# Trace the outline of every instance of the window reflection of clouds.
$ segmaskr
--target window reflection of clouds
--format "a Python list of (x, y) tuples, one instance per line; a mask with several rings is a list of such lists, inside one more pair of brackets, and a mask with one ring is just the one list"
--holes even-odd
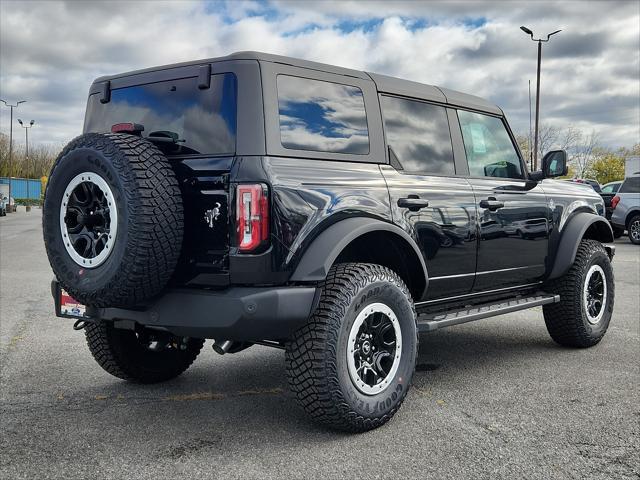
[(181, 79), (113, 90), (110, 103), (100, 105), (97, 95), (93, 95), (90, 102), (86, 132), (108, 132), (113, 124), (125, 122), (138, 123), (144, 125), (143, 137), (154, 131), (173, 131), (186, 141), (180, 144), (188, 151), (197, 153), (218, 154), (235, 153), (236, 120), (236, 97), (235, 76), (230, 74), (212, 76), (211, 88), (203, 90), (197, 89), (197, 78)]
[(522, 178), (520, 161), (513, 144), (501, 120), (495, 117), (459, 110), (458, 115), (462, 131), (471, 176), (493, 176), (511, 178)]
[(445, 108), (421, 102), (404, 99), (382, 96), (382, 106), (387, 142), (392, 148), (406, 172), (411, 173), (436, 174), (454, 174), (454, 167), (453, 154), (447, 117)]
[(330, 82), (280, 75), (277, 80), (281, 142), (285, 148), (338, 153), (365, 154), (369, 153), (369, 141), (363, 94), (359, 88)]

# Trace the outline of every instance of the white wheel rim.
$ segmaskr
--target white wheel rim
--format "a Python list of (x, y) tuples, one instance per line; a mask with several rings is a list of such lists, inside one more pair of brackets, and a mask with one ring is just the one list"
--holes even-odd
[[(84, 172), (79, 174), (70, 181), (63, 195), (60, 207), (60, 227), (62, 238), (66, 251), (76, 264), (86, 268), (95, 268), (104, 263), (113, 249), (117, 234), (118, 214), (114, 196), (107, 182), (99, 175), (94, 172)], [(74, 198), (74, 191), (78, 188), (83, 189), (83, 183), (100, 198), (100, 206), (101, 212), (106, 212), (106, 216), (102, 215), (104, 222), (104, 227), (91, 227), (91, 232), (83, 232), (79, 234), (74, 231), (80, 223), (75, 221), (75, 228), (70, 226), (78, 217), (88, 218), (95, 213), (91, 208), (90, 204), (86, 207), (89, 211), (87, 215), (77, 215), (77, 205), (72, 205)], [(97, 246), (88, 254), (82, 247), (82, 242), (88, 243), (93, 240)], [(103, 231), (96, 233), (94, 229)], [(81, 225), (89, 229), (85, 224)], [(70, 218), (75, 215), (75, 219)]]
[[(366, 395), (376, 395), (388, 388), (395, 376), (399, 366), (402, 353), (402, 337), (399, 322), (393, 310), (385, 304), (379, 303), (374, 303), (364, 307), (357, 316), (350, 330), (346, 351), (348, 369), (351, 380), (355, 387), (362, 393)], [(365, 323), (374, 319), (375, 315), (381, 318), (386, 332), (390, 334), (389, 323), (393, 327), (394, 339), (393, 345), (377, 352), (377, 358), (375, 353), (376, 345), (369, 345), (373, 354), (368, 358), (376, 360), (370, 362), (362, 360), (359, 354), (367, 346), (366, 341), (360, 337), (364, 334), (360, 331)], [(380, 366), (383, 360), (387, 364), (392, 354), (392, 364), (385, 376), (380, 375)], [(364, 380), (374, 375), (380, 378), (375, 378), (373, 382)], [(383, 355), (386, 351), (390, 356)], [(377, 343), (373, 340), (372, 344)]]
[[(602, 268), (598, 265), (592, 265), (587, 272), (583, 285), (583, 303), (585, 313), (590, 324), (595, 325), (599, 323), (603, 317), (607, 305), (607, 282), (605, 274)], [(601, 280), (602, 284), (601, 292), (597, 293), (593, 289), (598, 280)]]

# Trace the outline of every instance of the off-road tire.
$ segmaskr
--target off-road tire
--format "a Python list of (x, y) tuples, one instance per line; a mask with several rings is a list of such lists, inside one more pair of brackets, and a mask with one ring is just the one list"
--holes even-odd
[[(165, 156), (150, 142), (134, 135), (89, 133), (80, 136), (70, 142), (59, 155), (54, 165), (46, 188), (43, 218), (43, 230), (47, 254), (53, 270), (63, 289), (82, 303), (98, 307), (135, 305), (160, 293), (174, 272), (181, 251), (183, 234), (183, 209), (181, 193), (176, 176)], [(73, 178), (84, 172), (95, 172), (107, 183), (113, 194), (117, 211), (117, 231), (110, 254), (103, 263), (94, 268), (84, 267), (76, 263), (66, 249), (60, 224), (60, 214), (65, 190)]]
[(151, 351), (140, 343), (134, 331), (114, 328), (110, 322), (88, 323), (85, 328), (86, 340), (93, 357), (104, 370), (114, 376), (131, 382), (148, 384), (162, 382), (176, 377), (185, 371), (195, 360), (202, 348), (205, 340), (189, 338), (185, 344), (180, 338), (176, 339), (179, 345), (175, 348), (169, 348), (159, 351)]
[[(345, 263), (333, 266), (326, 279), (321, 285), (321, 293), (318, 305), (305, 326), (299, 329), (286, 344), (286, 368), (289, 385), (301, 407), (314, 421), (331, 428), (353, 432), (362, 432), (379, 427), (391, 419), (401, 405), (410, 387), (418, 354), (418, 341), (415, 309), (410, 293), (401, 278), (390, 269), (374, 264)], [(389, 306), (397, 317), (402, 335), (402, 348), (397, 372), (386, 389), (373, 395), (366, 395), (357, 389), (349, 374), (347, 363), (347, 348), (349, 332), (359, 312), (376, 302)]]
[(630, 240), (633, 244), (640, 245), (640, 215), (634, 215), (629, 221), (627, 225), (628, 236)]
[[(549, 333), (554, 341), (561, 345), (569, 347), (584, 348), (593, 346), (600, 342), (607, 330), (611, 319), (614, 305), (614, 275), (610, 260), (605, 249), (600, 242), (593, 240), (582, 240), (578, 248), (575, 261), (565, 275), (548, 283), (545, 287), (547, 291), (560, 295), (560, 302), (543, 306), (544, 319)], [(594, 265), (599, 265), (603, 270), (607, 283), (606, 302), (604, 306), (604, 313), (599, 322), (594, 325), (588, 321), (583, 294), (584, 285), (588, 271)]]

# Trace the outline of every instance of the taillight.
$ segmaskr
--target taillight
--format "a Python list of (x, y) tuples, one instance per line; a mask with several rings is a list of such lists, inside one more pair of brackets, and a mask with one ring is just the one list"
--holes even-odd
[(616, 196), (613, 197), (611, 201), (611, 208), (614, 209), (615, 209), (618, 204), (620, 200), (620, 197), (616, 195)]
[(266, 185), (260, 184), (239, 184), (236, 190), (236, 223), (238, 247), (240, 251), (251, 251), (255, 249), (269, 238), (269, 217), (268, 190)]

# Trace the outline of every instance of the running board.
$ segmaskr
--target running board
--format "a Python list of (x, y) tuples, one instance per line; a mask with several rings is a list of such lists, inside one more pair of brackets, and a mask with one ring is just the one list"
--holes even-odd
[(433, 331), (441, 328), (464, 323), (513, 312), (552, 303), (556, 303), (560, 301), (560, 295), (542, 294), (543, 293), (532, 296), (523, 297), (491, 303), (487, 303), (439, 313), (426, 313), (418, 316), (418, 330), (423, 333)]

